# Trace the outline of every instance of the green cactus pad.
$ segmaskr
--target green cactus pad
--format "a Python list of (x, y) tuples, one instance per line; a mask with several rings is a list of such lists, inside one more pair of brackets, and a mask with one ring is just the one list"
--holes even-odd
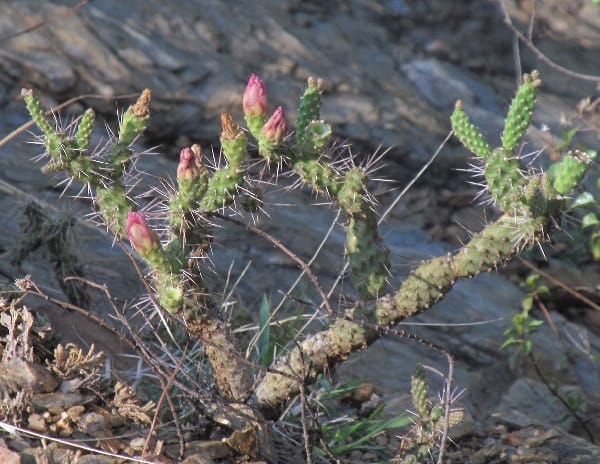
[(565, 195), (571, 191), (580, 181), (588, 168), (589, 160), (569, 154), (564, 157), (560, 162), (551, 165), (548, 172), (553, 187), (556, 192), (561, 195)]
[(488, 158), (484, 172), (485, 178), (487, 182), (489, 191), (496, 202), (502, 210), (507, 212), (518, 211), (523, 205), (523, 196), (524, 188), (527, 182), (521, 161), (510, 151), (503, 148), (495, 148)]
[(133, 142), (146, 128), (149, 123), (150, 114), (149, 109), (151, 94), (151, 89), (145, 89), (140, 96), (134, 105), (130, 106), (123, 116), (119, 129), (119, 142), (124, 145), (127, 146)]
[(503, 147), (508, 150), (514, 150), (522, 138), (530, 124), (535, 106), (535, 102), (537, 93), (537, 89), (541, 84), (538, 72), (534, 70), (530, 75), (525, 74), (523, 77), (523, 83), (519, 88), (516, 95), (511, 104), (505, 122), (505, 127), (501, 137)]
[(75, 139), (76, 145), (79, 150), (84, 150), (88, 148), (91, 139), (95, 118), (95, 114), (92, 108), (88, 108), (84, 113), (79, 121), (76, 132)]
[(366, 190), (366, 173), (363, 168), (355, 167), (346, 172), (343, 183), (340, 188), (337, 194), (337, 200), (344, 212), (349, 215), (356, 215), (367, 209), (366, 201), (363, 196)]
[(309, 140), (307, 130), (311, 121), (315, 121), (320, 119), (321, 98), (321, 81), (311, 77), (308, 80), (307, 88), (301, 98), (297, 118), (296, 129), (297, 145), (302, 149), (307, 150), (311, 153), (314, 153), (311, 148), (311, 141)]
[(389, 252), (378, 235), (376, 222), (373, 217), (363, 220), (351, 217), (347, 227), (346, 248), (352, 272), (352, 277), (355, 287), (364, 298), (373, 298), (380, 294), (387, 285), (389, 262)]
[(122, 185), (115, 184), (109, 187), (99, 187), (97, 188), (95, 201), (103, 217), (108, 228), (116, 235), (121, 237), (126, 236), (125, 230), (127, 219), (127, 212), (135, 210), (135, 204), (128, 198)]
[(486, 158), (489, 156), (491, 149), (487, 142), (479, 130), (472, 123), (465, 112), (462, 107), (462, 103), (459, 99), (455, 105), (455, 109), (451, 116), (451, 122), (454, 133), (464, 146), (473, 153), (481, 158)]
[(430, 405), (428, 399), (428, 394), (424, 368), (418, 364), (411, 378), (411, 391), (412, 401), (414, 408), (414, 412), (418, 415), (421, 420), (425, 420), (428, 418), (430, 410)]

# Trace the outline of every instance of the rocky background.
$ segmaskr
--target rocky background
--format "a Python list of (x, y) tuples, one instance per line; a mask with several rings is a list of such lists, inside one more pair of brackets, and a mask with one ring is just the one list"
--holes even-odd
[[(216, 146), (220, 111), (227, 110), (241, 121), (241, 92), (250, 73), (257, 73), (267, 82), (270, 102), (284, 107), (291, 122), (308, 75), (325, 80), (323, 115), (340, 139), (352, 142), (355, 152), (368, 155), (391, 146), (379, 175), (394, 182), (375, 186), (385, 206), (432, 155), (450, 130), (449, 117), (455, 100), (459, 98), (490, 140), (496, 140), (519, 73), (539, 68), (544, 83), (524, 154), (556, 144), (582, 98), (598, 95), (598, 80), (578, 80), (546, 65), (522, 45), (518, 49), (497, 2), (428, 0), (284, 1), (157, 0), (57, 1), (4, 0), (0, 5), (0, 134), (4, 136), (28, 120), (19, 96), (21, 87), (35, 88), (50, 106), (79, 95), (86, 96), (61, 114), (66, 121), (90, 105), (114, 128), (116, 115), (145, 87), (153, 88), (152, 123), (139, 147), (159, 154), (146, 156), (141, 166), (153, 175), (174, 177), (178, 150), (191, 143)], [(528, 365), (509, 368), (507, 352), (499, 349), (512, 317), (519, 309), (523, 293), (504, 276), (488, 274), (461, 284), (437, 307), (407, 323), (407, 329), (446, 348), (457, 362), (456, 387), (466, 391), (460, 400), (469, 415), (455, 438), (468, 437), (483, 423), (558, 431), (544, 442), (555, 462), (597, 462), (600, 449), (563, 433), (585, 434)], [(478, 190), (467, 183), (468, 154), (456, 141), (450, 141), (425, 175), (392, 212), (382, 231), (392, 252), (395, 276), (404, 274), (419, 260), (451, 250), (495, 212), (471, 201)], [(52, 267), (39, 251), (17, 265), (11, 260), (20, 237), (25, 203), (32, 198), (42, 202), (48, 215), (78, 216), (90, 210), (85, 201), (58, 197), (63, 189), (56, 178), (44, 176), (30, 159), (41, 151), (25, 133), (0, 146), (1, 274), (6, 283), (30, 273), (46, 290), (61, 295)], [(599, 431), (600, 368), (590, 355), (600, 351), (600, 317), (589, 308), (583, 312), (564, 306), (551, 314), (561, 336), (555, 337), (546, 323), (533, 338), (536, 358), (545, 375), (564, 391), (580, 395), (590, 430)], [(295, 265), (259, 238), (227, 226), (214, 242), (214, 280), (216, 291), (224, 291), (222, 279), (230, 272), (230, 283), (252, 262), (234, 294), (237, 306), (255, 314), (264, 292), (274, 298), (297, 277)], [(534, 43), (553, 60), (572, 71), (591, 75), (600, 71), (600, 8), (587, 1), (535, 1)], [(359, 379), (372, 383), (391, 415), (407, 409), (410, 375), (416, 363), (426, 363), (445, 371), (444, 358), (404, 338), (391, 336), (345, 363), (339, 370), (340, 380)], [(310, 206), (316, 200), (309, 193), (275, 191), (268, 195), (270, 218), (260, 218), (258, 223), (307, 260), (328, 231), (336, 212), (326, 206)], [(134, 298), (137, 278), (122, 253), (102, 232), (76, 221), (72, 245), (88, 279), (109, 284), (117, 297)], [(81, 344), (94, 343), (124, 366), (128, 364), (119, 356), (126, 348), (82, 317), (33, 301), (65, 338)], [(326, 287), (335, 279), (343, 258), (343, 233), (338, 226), (314, 266)], [(599, 276), (593, 264), (571, 267), (549, 264), (566, 283), (596, 290)], [(505, 1), (516, 26), (526, 30), (533, 2)], [(579, 134), (580, 142), (597, 146), (597, 132)], [(96, 312), (109, 316), (100, 298), (94, 297)], [(589, 346), (588, 354), (577, 348), (573, 341)]]

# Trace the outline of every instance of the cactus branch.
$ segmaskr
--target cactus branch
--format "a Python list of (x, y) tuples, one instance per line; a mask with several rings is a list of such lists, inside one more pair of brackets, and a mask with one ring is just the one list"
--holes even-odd
[(256, 398), (259, 406), (267, 414), (277, 411), (285, 401), (299, 392), (298, 375), (305, 373), (302, 381), (309, 382), (330, 365), (335, 364), (344, 359), (352, 352), (364, 349), (379, 338), (380, 334), (405, 319), (428, 309), (441, 299), (451, 289), (458, 278), (473, 277), (479, 273), (493, 270), (516, 254), (543, 234), (546, 223), (542, 220), (504, 215), (495, 222), (490, 224), (464, 247), (453, 255), (434, 258), (423, 263), (412, 272), (397, 291), (379, 298), (372, 304), (358, 304), (347, 312), (346, 317), (335, 322), (326, 330), (310, 336), (301, 342), (286, 356), (280, 358), (274, 367), (274, 372), (267, 373), (256, 389)]

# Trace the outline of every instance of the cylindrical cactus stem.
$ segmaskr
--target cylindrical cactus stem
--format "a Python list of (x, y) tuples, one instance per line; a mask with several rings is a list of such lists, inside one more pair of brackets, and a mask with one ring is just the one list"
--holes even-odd
[(487, 158), (484, 173), (488, 189), (493, 198), (502, 210), (508, 212), (518, 212), (522, 208), (524, 200), (524, 189), (528, 181), (524, 167), (521, 161), (513, 152), (503, 148), (495, 148)]
[(366, 187), (367, 175), (365, 169), (359, 167), (355, 167), (350, 169), (345, 173), (342, 184), (337, 192), (337, 201), (344, 212), (349, 215), (358, 215), (370, 209), (366, 199), (367, 188)]
[(483, 231), (473, 237), (471, 241), (456, 254), (453, 259), (453, 267), (456, 273), (456, 278), (465, 277), (471, 277), (479, 273), (495, 269), (509, 257), (530, 245), (541, 236), (546, 219), (542, 217), (534, 218), (526, 216), (514, 216), (510, 214), (505, 214), (496, 221), (485, 227)]
[(150, 114), (151, 89), (147, 88), (141, 94), (134, 105), (130, 106), (123, 116), (119, 128), (119, 142), (125, 146), (130, 145), (146, 128), (149, 122)]
[(551, 165), (548, 172), (554, 191), (561, 195), (565, 195), (571, 191), (580, 181), (583, 177), (591, 161), (591, 159), (586, 155), (582, 153), (577, 156), (570, 154), (566, 155), (561, 161)]
[(24, 99), (27, 109), (32, 119), (45, 135), (45, 147), (51, 159), (50, 165), (57, 165), (56, 168), (49, 167), (52, 170), (59, 170), (64, 169), (63, 164), (69, 153), (70, 144), (65, 134), (58, 132), (55, 127), (42, 104), (38, 95), (32, 89), (22, 89), (21, 94)]
[(311, 147), (308, 131), (309, 124), (320, 119), (321, 100), (322, 88), (322, 81), (309, 76), (307, 84), (307, 88), (301, 97), (298, 111), (296, 127), (296, 133), (297, 145), (301, 151), (307, 151), (309, 155), (315, 153)]
[(77, 126), (75, 137), (76, 147), (82, 151), (87, 149), (90, 143), (94, 124), (95, 120), (95, 114), (92, 108), (88, 108), (81, 117)]
[(519, 88), (516, 95), (511, 104), (505, 122), (505, 126), (501, 138), (503, 147), (508, 150), (514, 150), (524, 135), (531, 121), (535, 105), (537, 89), (542, 83), (539, 77), (539, 73), (534, 70), (531, 75), (525, 74), (523, 77), (523, 82)]
[(473, 153), (481, 158), (486, 159), (489, 155), (491, 150), (489, 145), (479, 130), (469, 119), (462, 106), (462, 102), (458, 100), (455, 105), (454, 111), (451, 116), (451, 122), (454, 133), (464, 146)]
[(298, 158), (293, 161), (292, 168), (300, 178), (302, 182), (321, 194), (335, 196), (343, 182), (343, 177), (337, 174), (331, 166), (326, 162), (315, 158), (307, 159)]
[(352, 272), (352, 279), (356, 288), (363, 298), (370, 299), (377, 297), (386, 287), (389, 274), (389, 252), (378, 233), (376, 214), (371, 209), (366, 197), (366, 173), (364, 169), (359, 167), (354, 167), (346, 172), (343, 183), (339, 189), (337, 196), (338, 202), (344, 212), (349, 215), (349, 221), (347, 226), (346, 249)]
[(21, 89), (21, 95), (25, 102), (27, 110), (35, 123), (47, 137), (56, 137), (57, 135), (55, 128), (47, 114), (45, 109), (42, 104), (38, 95), (31, 89)]
[[(380, 297), (372, 304), (359, 303), (348, 312), (348, 319), (341, 319), (333, 323), (330, 328), (309, 336), (288, 354), (278, 360), (272, 372), (267, 373), (256, 389), (257, 402), (267, 416), (279, 410), (286, 400), (298, 393), (300, 382), (309, 381), (333, 363), (345, 358), (353, 351), (363, 349), (378, 338), (380, 329), (392, 327), (404, 319), (430, 308), (450, 290), (459, 277), (472, 277), (480, 273), (492, 270), (531, 243), (545, 232), (548, 218), (515, 217), (511, 215), (504, 215), (495, 222), (490, 224), (455, 255), (442, 256), (424, 262), (411, 273), (397, 292)], [(303, 379), (295, 378), (301, 374)]]
[(119, 181), (124, 173), (131, 164), (133, 153), (129, 147), (130, 146), (120, 142), (116, 142), (110, 146), (104, 160), (105, 165), (109, 168), (104, 170), (105, 175), (112, 181)]
[(177, 169), (177, 176), (178, 190), (169, 203), (170, 214), (169, 219), (171, 227), (176, 234), (180, 235), (184, 229), (188, 229), (189, 225), (186, 222), (186, 218), (202, 199), (208, 187), (208, 173), (205, 167), (202, 163), (201, 147), (195, 143), (192, 147), (185, 147), (180, 152), (180, 160)]
[(355, 287), (364, 299), (372, 299), (380, 295), (387, 285), (387, 280), (389, 276), (389, 253), (377, 231), (377, 222), (374, 216), (370, 215), (365, 217), (359, 217), (351, 216), (347, 227), (346, 248), (352, 273), (352, 279)]
[(428, 398), (428, 393), (425, 372), (421, 365), (417, 365), (413, 374), (411, 377), (411, 390), (412, 402), (415, 409), (415, 413), (418, 415), (420, 420), (424, 421), (428, 420), (431, 408), (431, 404)]
[(205, 212), (214, 212), (232, 203), (239, 187), (243, 184), (245, 171), (244, 164), (247, 154), (247, 141), (243, 131), (233, 120), (230, 115), (226, 113), (222, 113), (221, 118), (222, 127), (221, 140), (223, 152), (228, 163), (227, 166), (218, 169), (209, 180), (207, 190), (199, 204), (198, 209)]
[(104, 220), (107, 227), (118, 237), (122, 237), (126, 236), (127, 213), (135, 209), (135, 203), (128, 197), (122, 184), (114, 183), (109, 186), (99, 186), (96, 190), (96, 195), (94, 200), (100, 213)]
[(220, 140), (224, 155), (227, 160), (229, 165), (237, 169), (241, 169), (247, 156), (247, 139), (241, 127), (235, 122), (230, 114), (223, 112), (221, 115), (221, 123), (222, 129), (220, 137)]

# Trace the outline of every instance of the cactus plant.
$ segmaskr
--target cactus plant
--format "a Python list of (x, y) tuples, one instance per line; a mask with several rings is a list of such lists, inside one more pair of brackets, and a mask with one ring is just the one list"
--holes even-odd
[[(525, 79), (510, 107), (501, 138), (503, 146), (492, 149), (458, 102), (450, 120), (457, 138), (479, 159), (490, 196), (504, 213), (455, 253), (427, 260), (416, 267), (398, 288), (386, 294), (390, 256), (378, 231), (373, 199), (368, 190), (368, 169), (351, 161), (335, 165), (327, 150), (332, 128), (320, 115), (322, 82), (311, 78), (299, 104), (295, 139), (285, 137), (286, 126), (283, 109), (279, 107), (267, 121), (267, 97), (264, 82), (252, 74), (241, 99), (249, 134), (258, 141), (258, 153), (266, 162), (288, 167), (297, 182), (330, 200), (345, 213), (346, 250), (358, 299), (342, 318), (330, 320), (327, 327), (295, 343), (294, 347), (280, 355), (269, 371), (261, 371), (252, 391), (252, 370), (239, 352), (229, 324), (221, 316), (204, 289), (198, 256), (206, 253), (212, 232), (211, 220), (238, 201), (243, 199), (244, 184), (252, 180), (246, 133), (227, 112), (222, 114), (221, 148), (225, 162), (210, 171), (203, 162), (201, 149), (197, 145), (181, 150), (176, 183), (166, 200), (168, 214), (160, 219), (167, 233), (159, 234), (151, 228), (128, 194), (133, 143), (148, 124), (150, 91), (144, 91), (136, 103), (123, 115), (118, 136), (98, 153), (89, 146), (94, 113), (85, 112), (74, 135), (54, 128), (33, 91), (23, 91), (28, 111), (43, 132), (51, 170), (62, 170), (95, 189), (95, 203), (108, 228), (119, 238), (128, 236), (132, 245), (148, 266), (148, 279), (155, 293), (158, 310), (182, 320), (190, 337), (203, 341), (220, 394), (229, 402), (246, 402), (252, 413), (234, 416), (245, 425), (261, 428), (260, 413), (273, 417), (308, 382), (332, 365), (375, 341), (381, 333), (404, 319), (427, 309), (444, 297), (458, 279), (493, 270), (528, 246), (545, 238), (554, 217), (562, 208), (569, 192), (578, 184), (587, 167), (585, 160), (569, 157), (551, 167), (548, 173), (531, 172), (514, 152), (530, 123), (540, 80), (536, 71)], [(417, 372), (413, 380), (413, 394), (418, 414), (429, 421), (439, 420), (425, 396), (422, 375)]]

